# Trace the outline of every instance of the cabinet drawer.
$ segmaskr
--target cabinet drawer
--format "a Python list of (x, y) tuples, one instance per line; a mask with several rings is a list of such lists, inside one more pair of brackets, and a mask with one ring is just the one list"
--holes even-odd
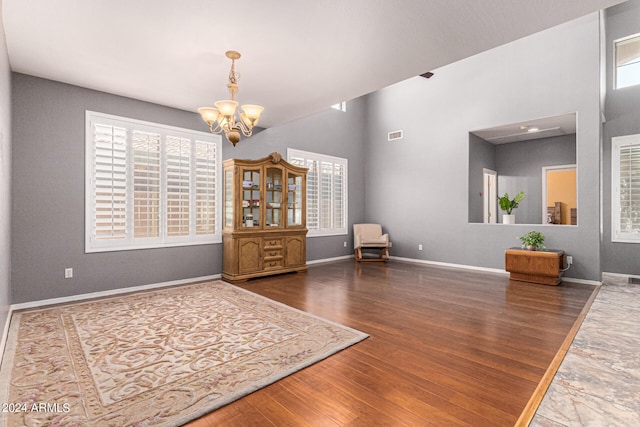
[(282, 258), (283, 256), (283, 250), (282, 248), (272, 247), (265, 247), (263, 250), (263, 257), (266, 259), (264, 260), (275, 257), (279, 257)]
[(268, 259), (270, 258), (265, 258), (263, 261), (263, 268), (265, 269), (269, 269), (282, 268), (284, 264), (283, 263), (283, 258), (274, 258)]
[(283, 246), (283, 239), (281, 238), (264, 238), (263, 241), (263, 248), (267, 251), (275, 249), (281, 249)]

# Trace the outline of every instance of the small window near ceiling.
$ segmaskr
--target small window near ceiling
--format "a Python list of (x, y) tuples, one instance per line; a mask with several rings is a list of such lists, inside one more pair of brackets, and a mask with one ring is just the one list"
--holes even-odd
[(331, 108), (344, 112), (346, 112), (346, 101), (342, 101), (342, 102), (332, 105)]
[(618, 89), (640, 84), (640, 34), (615, 41), (615, 55), (616, 77), (615, 87)]
[(640, 243), (640, 134), (612, 138), (612, 242)]

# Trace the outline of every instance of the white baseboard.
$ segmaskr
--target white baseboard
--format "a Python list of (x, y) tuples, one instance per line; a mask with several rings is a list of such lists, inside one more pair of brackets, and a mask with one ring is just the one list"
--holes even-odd
[(598, 286), (602, 284), (602, 283), (603, 282), (584, 279), (573, 278), (571, 277), (563, 276), (561, 280), (571, 282), (575, 283), (584, 284), (595, 286)]
[(327, 258), (314, 260), (307, 261), (306, 264), (309, 265), (324, 263), (342, 260), (353, 258), (354, 257), (351, 253), (351, 255), (347, 255), (338, 257)]
[(210, 280), (218, 279), (222, 276), (219, 274), (214, 275), (172, 281), (124, 288), (120, 288), (112, 290), (82, 294), (70, 296), (30, 302), (15, 304), (11, 305), (10, 312), (22, 309), (33, 308), (56, 304), (72, 302), (101, 297), (112, 296), (120, 294), (153, 289), (184, 284), (189, 283)]
[[(391, 259), (395, 259), (408, 262), (425, 264), (448, 267), (453, 268), (466, 269), (478, 271), (495, 273), (505, 275), (509, 275), (509, 273), (503, 269), (490, 268), (450, 263), (432, 261), (398, 257), (391, 257)], [(597, 281), (582, 279), (567, 277), (566, 276), (561, 279), (568, 281), (576, 283), (585, 284), (596, 286), (601, 285), (601, 282)]]
[(11, 320), (12, 310), (10, 305), (9, 308), (7, 312), (7, 316), (5, 320), (5, 325), (4, 329), (2, 333), (2, 337), (0, 341), (0, 368), (2, 364), (2, 361), (4, 358), (5, 347), (7, 342), (9, 330)]
[(495, 273), (505, 275), (510, 274), (503, 269), (490, 268), (477, 266), (475, 266), (458, 264), (441, 262), (425, 260), (400, 257), (396, 257), (392, 256), (391, 259), (414, 263), (433, 265), (453, 268), (466, 269), (485, 272)]

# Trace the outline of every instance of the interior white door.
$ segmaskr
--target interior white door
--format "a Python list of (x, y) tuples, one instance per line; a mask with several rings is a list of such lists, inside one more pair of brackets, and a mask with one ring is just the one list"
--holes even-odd
[(483, 171), (483, 223), (497, 223), (497, 173), (496, 171), (484, 168)]

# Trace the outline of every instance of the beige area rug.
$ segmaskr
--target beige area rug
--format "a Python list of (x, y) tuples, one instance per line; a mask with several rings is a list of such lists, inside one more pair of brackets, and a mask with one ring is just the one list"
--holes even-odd
[(213, 281), (15, 313), (11, 321), (9, 338), (0, 375), (0, 409), (3, 425), (14, 426), (66, 425), (81, 426), (173, 426), (185, 423), (318, 361), (367, 337), (363, 333), (316, 317), (220, 281)]

